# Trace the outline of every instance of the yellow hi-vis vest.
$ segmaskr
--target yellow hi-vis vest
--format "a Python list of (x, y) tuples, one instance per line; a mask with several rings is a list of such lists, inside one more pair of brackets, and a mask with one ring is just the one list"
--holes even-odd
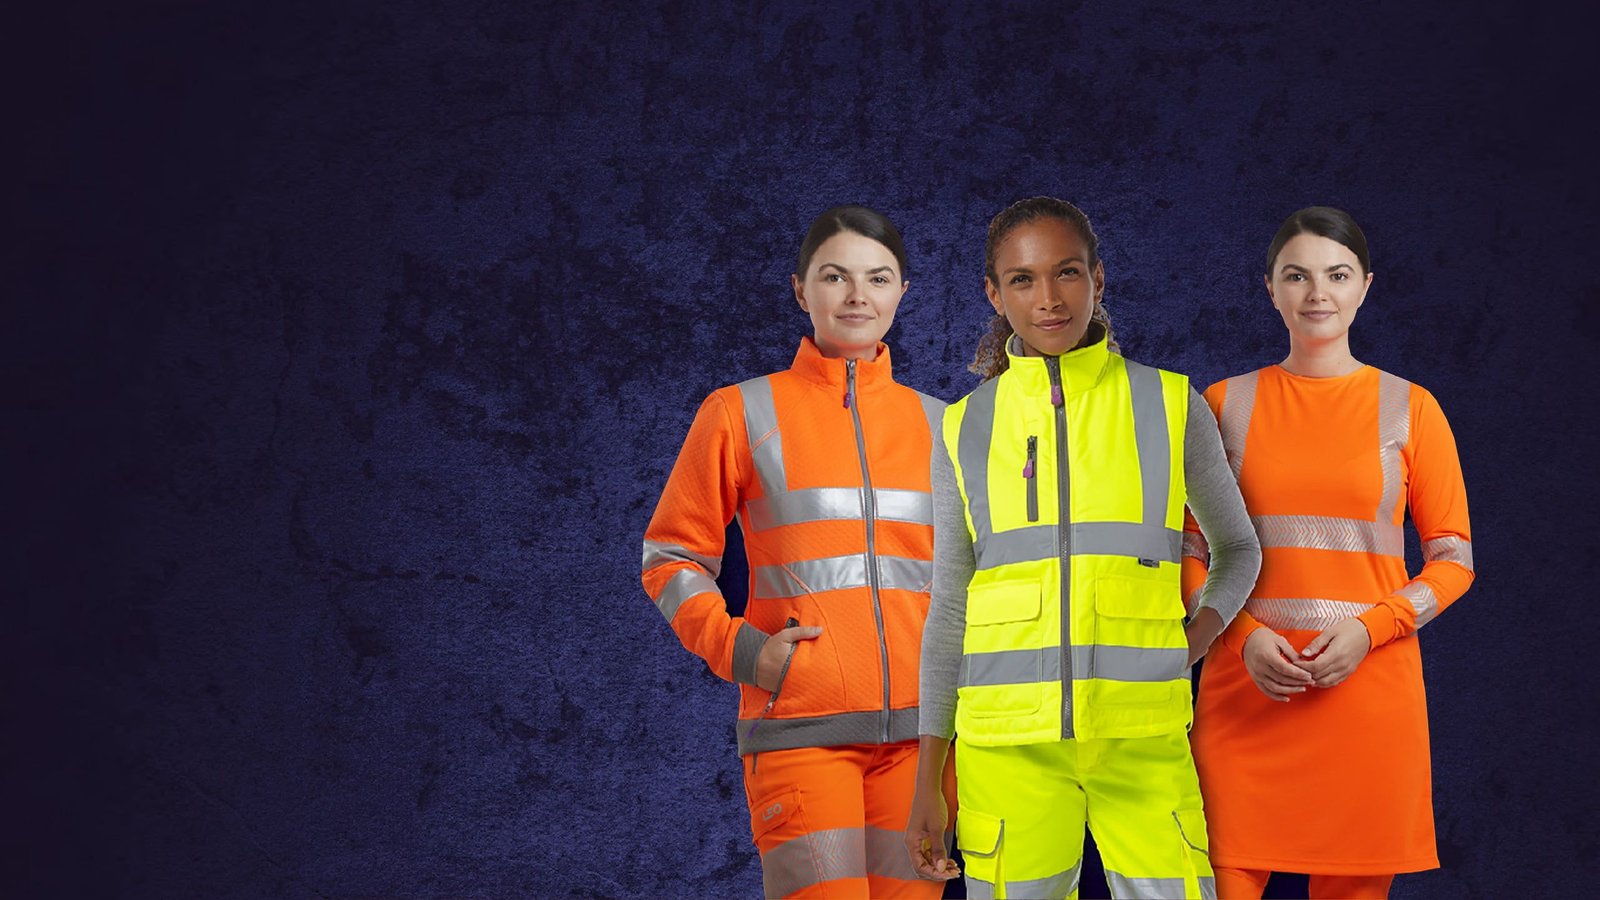
[(1185, 493), (1183, 449), (1189, 390), (1187, 377), (1133, 363), (1110, 351), (1102, 340), (1058, 357), (1017, 357), (1012, 339), (1009, 369), (946, 409), (942, 432), (958, 478), (977, 565), (969, 586), (955, 728), (965, 741), (981, 745), (1014, 745), (1074, 738), (1131, 738), (1186, 729), (1192, 716), (1180, 583), (1180, 557)]

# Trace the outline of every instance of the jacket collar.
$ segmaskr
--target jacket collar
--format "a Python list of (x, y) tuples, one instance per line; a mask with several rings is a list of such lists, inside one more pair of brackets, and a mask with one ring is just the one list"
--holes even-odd
[[(1067, 394), (1081, 393), (1096, 386), (1105, 373), (1111, 356), (1104, 327), (1092, 321), (1089, 327), (1094, 342), (1056, 357), (1059, 362), (1062, 384)], [(1006, 348), (1009, 364), (1006, 374), (1028, 395), (1051, 396), (1051, 384), (1045, 357), (1022, 356), (1023, 346), (1019, 336), (1014, 335), (1007, 341)]]
[[(808, 381), (843, 393), (847, 388), (847, 360), (839, 358), (828, 358), (823, 356), (811, 337), (805, 336), (802, 340), (790, 369)], [(857, 391), (870, 391), (893, 382), (890, 350), (886, 344), (878, 342), (878, 356), (872, 360), (857, 360), (855, 366)]]

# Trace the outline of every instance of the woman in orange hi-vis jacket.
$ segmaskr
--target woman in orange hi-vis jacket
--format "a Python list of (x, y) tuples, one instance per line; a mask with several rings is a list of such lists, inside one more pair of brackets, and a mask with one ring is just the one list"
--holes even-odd
[[(1224, 380), (1205, 391), (1261, 544), (1263, 560), (1256, 588), (1221, 640), (1229, 651), (1210, 654), (1201, 679), (1192, 739), (1209, 821), (1210, 849), (1220, 898), (1260, 897), (1271, 871), (1309, 873), (1311, 897), (1385, 897), (1395, 874), (1437, 868), (1431, 798), (1430, 753), (1418, 631), (1464, 593), (1474, 578), (1467, 504), (1454, 438), (1438, 403), (1426, 389), (1353, 359), (1347, 333), (1372, 281), (1367, 243), (1357, 224), (1341, 210), (1315, 206), (1295, 213), (1281, 227), (1268, 250), (1267, 290), (1289, 333), (1290, 351), (1283, 363)], [(1190, 523), (1185, 543), (1185, 594), (1205, 581), (1205, 545)], [(1401, 525), (1408, 510), (1421, 539), (1424, 567), (1409, 578)]]
[[(644, 536), (643, 586), (682, 642), (720, 676), (741, 685), (737, 739), (767, 897), (938, 897), (941, 885), (917, 879), (900, 838), (913, 796), (917, 751), (920, 641), (931, 579), (932, 530), (929, 470), (933, 427), (945, 404), (893, 381), (889, 349), (881, 342), (907, 286), (903, 242), (888, 218), (863, 207), (838, 207), (815, 220), (802, 244), (791, 287), (813, 326), (789, 369), (715, 391), (701, 406)], [(752, 578), (744, 617), (731, 616), (716, 585), (727, 524), (738, 516)]]

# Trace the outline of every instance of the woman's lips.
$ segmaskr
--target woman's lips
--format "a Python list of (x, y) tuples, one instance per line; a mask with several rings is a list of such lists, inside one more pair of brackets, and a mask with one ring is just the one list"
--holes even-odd
[(1054, 319), (1034, 323), (1034, 327), (1042, 331), (1052, 332), (1062, 330), (1070, 323), (1071, 319)]
[(1304, 317), (1316, 321), (1323, 321), (1334, 316), (1335, 312), (1328, 310), (1320, 310), (1318, 311), (1308, 311), (1300, 313)]
[(848, 323), (863, 323), (872, 321), (872, 317), (864, 314), (848, 314), (836, 316), (837, 319)]

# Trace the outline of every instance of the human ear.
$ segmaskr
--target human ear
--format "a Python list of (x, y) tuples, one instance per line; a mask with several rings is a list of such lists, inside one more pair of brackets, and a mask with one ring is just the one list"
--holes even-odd
[(1355, 307), (1359, 309), (1363, 303), (1368, 291), (1369, 291), (1374, 277), (1374, 273), (1369, 272), (1366, 276), (1361, 293)]
[(998, 288), (993, 281), (986, 277), (984, 281), (985, 293), (994, 310), (997, 314), (1004, 315), (1003, 309)]
[(809, 313), (809, 309), (807, 301), (804, 295), (804, 290), (802, 282), (797, 275), (791, 275), (791, 280), (794, 293), (797, 303), (802, 310)]
[(1094, 268), (1093, 274), (1095, 298), (1097, 302), (1103, 293), (1105, 276), (1103, 264), (1103, 261), (1097, 261)]

